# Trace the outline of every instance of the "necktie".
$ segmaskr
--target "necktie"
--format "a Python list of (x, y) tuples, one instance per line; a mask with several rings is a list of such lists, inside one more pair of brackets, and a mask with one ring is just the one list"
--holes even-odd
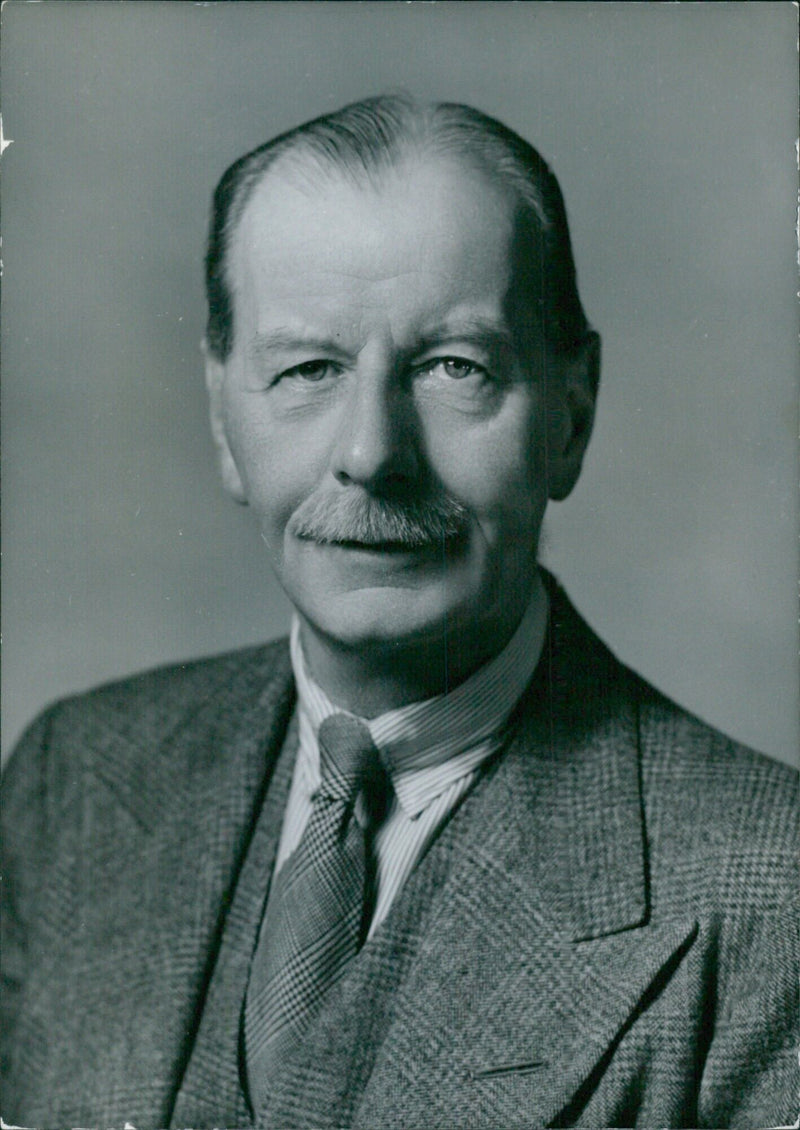
[(336, 714), (324, 720), (319, 731), (321, 785), (314, 798), (312, 812), (297, 848), (282, 868), (271, 891), (251, 969), (244, 1011), (245, 1062), (252, 1105), (258, 1111), (269, 1091), (270, 1085), (301, 1045), (303, 1035), (325, 994), (360, 948), (370, 909), (371, 871), (366, 834), (353, 813), (357, 798), (363, 791), (368, 815), (375, 820), (382, 803), (383, 771), (367, 727), (350, 715)]

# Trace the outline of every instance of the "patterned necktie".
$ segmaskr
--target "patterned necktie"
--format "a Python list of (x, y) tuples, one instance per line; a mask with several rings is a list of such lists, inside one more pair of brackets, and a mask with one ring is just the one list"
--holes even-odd
[(313, 800), (313, 809), (298, 846), (279, 872), (271, 891), (251, 969), (244, 1011), (244, 1036), (247, 1079), (254, 1111), (261, 1107), (277, 1074), (290, 1062), (326, 992), (344, 971), (348, 961), (357, 953), (369, 923), (373, 885), (367, 837), (354, 813), (356, 800), (363, 791), (368, 822), (375, 822), (384, 804), (385, 775), (367, 727), (349, 715), (337, 714), (324, 720), (319, 731), (321, 785)]

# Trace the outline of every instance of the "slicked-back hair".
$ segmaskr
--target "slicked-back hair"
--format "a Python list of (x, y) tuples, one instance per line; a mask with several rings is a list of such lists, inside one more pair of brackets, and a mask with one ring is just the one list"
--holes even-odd
[(225, 171), (214, 192), (206, 259), (208, 315), (206, 338), (209, 353), (219, 361), (225, 361), (232, 351), (234, 335), (234, 302), (226, 268), (232, 236), (256, 185), (279, 158), (289, 154), (316, 163), (320, 169), (347, 177), (357, 184), (380, 184), (380, 177), (412, 154), (449, 154), (471, 163), (511, 191), (526, 217), (529, 248), (522, 250), (529, 258), (525, 276), (541, 280), (530, 292), (548, 344), (561, 354), (571, 354), (593, 336), (580, 301), (564, 202), (558, 182), (541, 155), (526, 141), (501, 122), (469, 106), (453, 103), (419, 104), (403, 93), (366, 98), (285, 132), (241, 157)]

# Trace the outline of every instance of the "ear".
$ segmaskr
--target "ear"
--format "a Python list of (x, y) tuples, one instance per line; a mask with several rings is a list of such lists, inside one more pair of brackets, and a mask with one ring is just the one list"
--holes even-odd
[(577, 353), (566, 359), (556, 360), (557, 374), (551, 386), (552, 398), (548, 416), (547, 469), (549, 497), (557, 502), (565, 499), (571, 492), (579, 477), (585, 452), (592, 432), (600, 370), (600, 336), (591, 330)]
[(223, 406), (223, 387), (225, 376), (226, 365), (211, 354), (205, 339), (201, 342), (201, 350), (204, 356), (206, 385), (209, 398), (209, 412), (212, 437), (216, 449), (218, 464), (224, 487), (234, 500), (243, 505), (247, 504), (246, 493), (228, 441)]

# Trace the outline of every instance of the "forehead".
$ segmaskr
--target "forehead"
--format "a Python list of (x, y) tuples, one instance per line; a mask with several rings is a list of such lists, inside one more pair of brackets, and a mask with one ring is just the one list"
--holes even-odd
[(498, 315), (510, 288), (518, 223), (515, 202), (484, 173), (453, 157), (411, 157), (381, 175), (380, 180), (362, 184), (306, 162), (283, 160), (263, 177), (248, 201), (231, 241), (228, 270), (238, 314), (249, 313), (259, 321), (291, 303), (336, 311), (354, 302), (367, 306), (389, 304), (398, 319), (427, 311), (434, 317), (455, 306), (478, 306), (487, 316)]

